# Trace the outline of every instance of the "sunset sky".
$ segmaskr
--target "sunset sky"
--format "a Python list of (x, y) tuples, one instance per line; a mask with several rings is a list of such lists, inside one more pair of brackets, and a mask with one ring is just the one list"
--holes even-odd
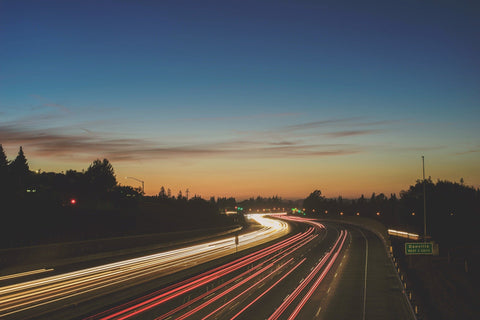
[(129, 176), (144, 180), (147, 195), (157, 194), (162, 185), (176, 193), (188, 188), (191, 195), (245, 198), (259, 195), (298, 199), (319, 188), (327, 197), (399, 193), (422, 176), (421, 155), (425, 156), (426, 174), (434, 179), (464, 180), (466, 184), (480, 188), (480, 6), (474, 1), (285, 1), (149, 1), (145, 0), (93, 1), (0, 1), (0, 141), (11, 161), (22, 145), (32, 170), (55, 171), (86, 169), (96, 158), (107, 158), (113, 165), (119, 183), (138, 187), (140, 183), (124, 177)]

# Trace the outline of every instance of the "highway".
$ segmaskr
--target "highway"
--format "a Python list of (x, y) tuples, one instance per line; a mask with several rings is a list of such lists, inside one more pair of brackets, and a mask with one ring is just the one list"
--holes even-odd
[(114, 307), (90, 316), (87, 320), (106, 319), (275, 319), (415, 319), (390, 260), (380, 239), (371, 232), (353, 226), (285, 216), (279, 218), (308, 224), (306, 229), (282, 241), (221, 266)]
[[(326, 236), (323, 225), (317, 222), (311, 222), (311, 226), (304, 231), (281, 241), (226, 264), (127, 303), (90, 317), (89, 319), (128, 319), (132, 318), (151, 319), (168, 319), (237, 318), (242, 316), (242, 309), (246, 310), (265, 295), (276, 288), (282, 281), (303, 264), (307, 259), (303, 257), (317, 240)], [(339, 250), (346, 237), (346, 233), (342, 231), (336, 239), (335, 250)], [(325, 256), (315, 269), (315, 275), (334, 255), (333, 251), (330, 255)], [(231, 314), (234, 310), (235, 314)]]
[(289, 232), (289, 225), (283, 221), (268, 219), (259, 215), (251, 217), (263, 226), (259, 230), (239, 235), (238, 249), (235, 244), (235, 239), (231, 237), (165, 252), (108, 264), (76, 271), (0, 287), (0, 318), (31, 318), (60, 309), (65, 306), (91, 299), (131, 286), (136, 286), (140, 283), (163, 277), (197, 265), (229, 255), (239, 250), (244, 250), (281, 237)]
[[(350, 225), (283, 215), (274, 220), (255, 215), (255, 219), (265, 227), (256, 232), (240, 236), (238, 250), (249, 249), (248, 253), (225, 261), (212, 268), (186, 274), (181, 278), (155, 287), (155, 280), (183, 268), (187, 269), (199, 265), (208, 260), (231, 254), (236, 251), (234, 238), (226, 239), (140, 258), (120, 262), (0, 288), (0, 317), (10, 319), (35, 317), (46, 319), (171, 319), (415, 319), (381, 239), (369, 231)], [(85, 300), (96, 302), (94, 310), (80, 308)], [(302, 226), (288, 236), (289, 228), (287, 222)], [(150, 283), (149, 290), (133, 291), (127, 286), (146, 287)], [(116, 290), (124, 292), (120, 297), (108, 294)], [(72, 306), (71, 299), (77, 302), (69, 309), (64, 306)], [(256, 249), (252, 247), (264, 243)]]

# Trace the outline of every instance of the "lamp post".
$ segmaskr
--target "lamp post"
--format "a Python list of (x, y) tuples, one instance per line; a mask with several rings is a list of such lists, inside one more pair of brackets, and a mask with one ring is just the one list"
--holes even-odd
[(126, 179), (132, 179), (142, 183), (142, 195), (145, 193), (144, 188), (144, 181), (136, 178), (134, 177), (126, 177)]
[(422, 156), (422, 160), (423, 176), (423, 191), (424, 209), (424, 239), (425, 241), (427, 236), (426, 225), (426, 186), (425, 173), (424, 156)]

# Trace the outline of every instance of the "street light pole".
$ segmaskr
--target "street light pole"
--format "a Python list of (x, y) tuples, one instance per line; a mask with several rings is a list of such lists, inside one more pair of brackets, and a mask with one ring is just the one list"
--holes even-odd
[(423, 176), (423, 191), (424, 209), (424, 239), (425, 241), (427, 236), (426, 225), (426, 188), (425, 171), (424, 156), (422, 156), (422, 160)]
[(146, 193), (145, 192), (144, 187), (144, 181), (136, 178), (134, 177), (126, 177), (126, 179), (132, 179), (142, 183), (142, 194)]

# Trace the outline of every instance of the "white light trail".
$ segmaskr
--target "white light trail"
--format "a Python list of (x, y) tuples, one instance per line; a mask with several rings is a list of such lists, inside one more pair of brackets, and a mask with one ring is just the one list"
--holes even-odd
[[(115, 285), (121, 283), (126, 286), (171, 274), (190, 267), (234, 253), (236, 249), (235, 238), (231, 238), (218, 240), (160, 253), (108, 264), (81, 270), (11, 285), (0, 288), (0, 317), (2, 317), (30, 309), (56, 301), (79, 296), (92, 291), (109, 290)], [(254, 219), (263, 226), (258, 230), (239, 235), (238, 251), (273, 240), (289, 233), (289, 227), (287, 223), (255, 215)]]

